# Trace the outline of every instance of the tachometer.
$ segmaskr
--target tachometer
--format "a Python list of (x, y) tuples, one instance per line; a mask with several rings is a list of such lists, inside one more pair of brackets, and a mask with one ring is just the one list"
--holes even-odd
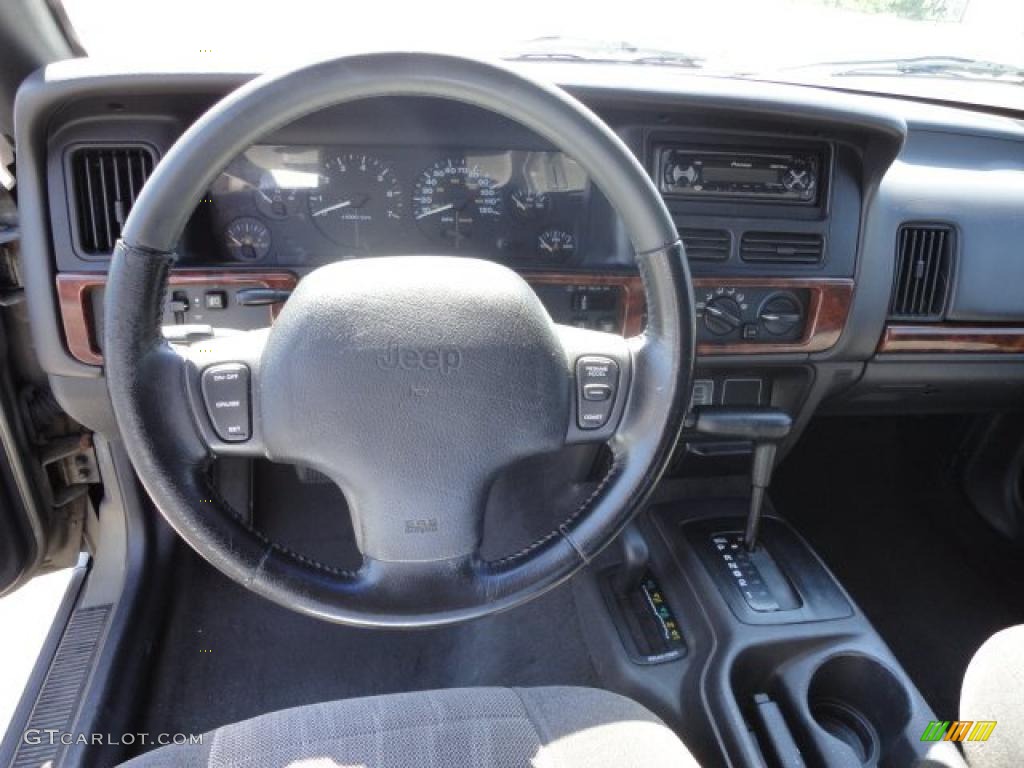
[(331, 158), (325, 163), (317, 188), (309, 192), (308, 199), (309, 210), (312, 219), (324, 235), (335, 242), (345, 246), (364, 247), (373, 245), (389, 222), (402, 220), (403, 214), (403, 199), (401, 185), (390, 165), (370, 154), (350, 153)]
[(479, 166), (462, 158), (447, 158), (436, 163), (422, 172), (415, 186), (413, 197), (413, 214), (422, 231), (429, 236), (440, 240), (456, 251), (465, 248), (473, 241), (484, 241), (488, 235), (493, 235), (502, 217), (503, 203), (501, 190), (497, 182), (481, 170)]

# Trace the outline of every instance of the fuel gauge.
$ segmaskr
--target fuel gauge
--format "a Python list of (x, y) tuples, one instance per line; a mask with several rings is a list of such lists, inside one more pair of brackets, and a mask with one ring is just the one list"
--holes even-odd
[(519, 186), (511, 192), (510, 197), (512, 204), (512, 211), (518, 217), (524, 219), (540, 219), (547, 215), (551, 208), (551, 199), (548, 194), (540, 192), (533, 192)]
[(258, 185), (253, 185), (253, 195), (256, 206), (260, 213), (271, 219), (283, 220), (296, 213), (301, 203), (299, 189), (283, 186), (272, 172), (267, 171), (262, 174)]

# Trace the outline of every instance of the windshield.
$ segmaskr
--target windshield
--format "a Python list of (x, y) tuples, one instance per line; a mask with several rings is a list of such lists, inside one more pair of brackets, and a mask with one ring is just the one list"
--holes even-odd
[(584, 0), (520, 0), (502, 3), (467, 3), (454, 6), (411, 0), (380, 0), (356, 3), (333, 0), (172, 0), (62, 0), (71, 22), (89, 56), (170, 61), (267, 70), (306, 59), (367, 50), (437, 50), (486, 57), (673, 67), (696, 74), (737, 75), (1024, 109), (1024, 0), (635, 0), (619, 3)]

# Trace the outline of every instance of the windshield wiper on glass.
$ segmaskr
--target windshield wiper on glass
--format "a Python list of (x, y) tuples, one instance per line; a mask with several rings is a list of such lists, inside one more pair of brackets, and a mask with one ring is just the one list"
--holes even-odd
[(608, 42), (550, 36), (527, 41), (523, 49), (503, 56), (506, 61), (557, 61), (670, 66), (697, 69), (702, 67), (704, 59), (681, 52), (648, 48), (624, 41)]
[(829, 74), (834, 77), (939, 77), (970, 80), (992, 80), (1024, 84), (1024, 68), (988, 61), (957, 57), (946, 57), (933, 56), (915, 58), (829, 63), (810, 66), (830, 69)]

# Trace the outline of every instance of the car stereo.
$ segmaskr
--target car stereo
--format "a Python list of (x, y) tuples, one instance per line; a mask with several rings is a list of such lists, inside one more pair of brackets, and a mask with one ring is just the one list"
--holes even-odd
[(773, 202), (811, 205), (817, 202), (820, 180), (821, 159), (818, 154), (807, 152), (781, 153), (757, 151), (724, 151), (669, 145), (663, 145), (656, 148), (659, 190), (666, 195), (695, 198), (747, 198)]

